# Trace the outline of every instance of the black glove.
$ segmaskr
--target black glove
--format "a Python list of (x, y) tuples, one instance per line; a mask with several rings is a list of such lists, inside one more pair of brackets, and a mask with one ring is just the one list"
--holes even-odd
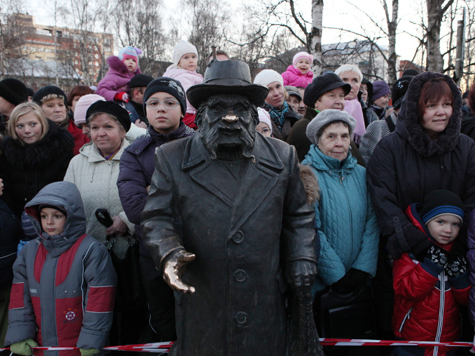
[(426, 258), (428, 259), (437, 265), (442, 268), (444, 268), (447, 266), (448, 258), (447, 252), (437, 246), (433, 245), (427, 250)]
[(403, 249), (398, 239), (398, 235), (395, 233), (390, 236), (387, 243), (386, 247), (392, 258), (393, 259), (398, 259), (403, 252), (413, 252), (417, 260), (422, 261), (427, 251), (431, 244), (426, 235), (412, 224), (408, 224), (403, 227), (403, 234), (410, 251), (407, 251), (407, 248)]
[(468, 263), (465, 257), (460, 256), (455, 259), (451, 261), (450, 262), (450, 258), (445, 268), (445, 271), (449, 278), (455, 278), (460, 276), (467, 272), (468, 268)]
[(352, 276), (351, 280), (352, 286), (352, 290), (356, 292), (363, 288), (366, 284), (367, 279), (369, 278), (369, 274), (360, 270), (351, 268), (349, 272), (353, 271), (351, 276)]
[(353, 284), (352, 280), (353, 274), (355, 270), (351, 269), (345, 274), (346, 275), (332, 285), (332, 289), (337, 293), (342, 294), (346, 294), (350, 293), (353, 289)]
[(461, 257), (465, 258), (468, 250), (466, 243), (461, 240), (461, 239), (457, 238), (454, 243), (448, 255), (448, 261), (449, 263), (453, 262)]

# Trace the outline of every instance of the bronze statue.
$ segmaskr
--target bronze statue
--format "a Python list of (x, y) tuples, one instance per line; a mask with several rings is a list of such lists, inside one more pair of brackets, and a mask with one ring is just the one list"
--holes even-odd
[[(269, 355), (323, 355), (312, 318), (310, 288), (316, 276), (316, 263), (313, 220), (314, 209), (307, 204), (304, 188), (299, 176), (298, 159), (294, 148), (281, 141), (264, 137), (255, 131), (258, 120), (257, 106), (262, 105), (269, 89), (262, 86), (251, 84), (249, 68), (244, 62), (212, 60), (206, 72), (204, 83), (191, 87), (187, 93), (190, 103), (198, 109), (196, 120), (199, 130), (193, 137), (177, 140), (162, 146), (156, 150), (156, 166), (147, 203), (142, 218), (144, 241), (165, 279), (175, 291), (177, 332), (178, 338), (169, 354), (178, 356)], [(288, 306), (293, 306), (292, 319), (290, 323)]]

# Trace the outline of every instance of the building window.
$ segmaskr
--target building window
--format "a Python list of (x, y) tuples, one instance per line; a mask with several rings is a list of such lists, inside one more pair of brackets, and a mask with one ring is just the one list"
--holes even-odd
[(52, 35), (51, 31), (42, 29), (36, 29), (36, 33), (39, 35), (49, 36), (53, 36)]

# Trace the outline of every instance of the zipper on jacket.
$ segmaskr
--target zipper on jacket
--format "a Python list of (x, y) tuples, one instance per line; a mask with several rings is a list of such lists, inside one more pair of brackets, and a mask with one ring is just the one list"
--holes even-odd
[(413, 309), (413, 307), (411, 307), (406, 314), (404, 318), (401, 323), (400, 327), (399, 328), (399, 333), (401, 333), (404, 326), (406, 322), (406, 321), (410, 319), (410, 315)]
[[(445, 304), (445, 271), (443, 271), (439, 274), (440, 280), (440, 294), (439, 311), (437, 329), (435, 341), (439, 343), (441, 336), (443, 327), (443, 323)], [(433, 356), (437, 356), (438, 354), (438, 346), (434, 346)]]

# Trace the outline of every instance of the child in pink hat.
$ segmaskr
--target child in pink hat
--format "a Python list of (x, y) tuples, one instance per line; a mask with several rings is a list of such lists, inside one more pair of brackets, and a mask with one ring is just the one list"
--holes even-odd
[(313, 77), (313, 73), (310, 69), (313, 61), (313, 55), (306, 52), (298, 52), (293, 58), (293, 64), (288, 66), (287, 71), (281, 74), (284, 80), (284, 86), (293, 86), (297, 87), (306, 88), (308, 84), (312, 83)]

